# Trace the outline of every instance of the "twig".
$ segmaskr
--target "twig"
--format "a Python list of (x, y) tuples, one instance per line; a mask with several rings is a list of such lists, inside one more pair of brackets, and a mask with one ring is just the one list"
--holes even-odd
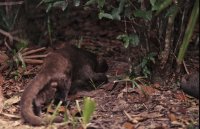
[(20, 119), (21, 117), (17, 115), (10, 114), (6, 113), (0, 113), (0, 115), (6, 116), (6, 117), (14, 119)]
[(21, 50), (21, 53), (24, 53), (28, 51), (29, 49), (30, 48), (25, 48)]
[(190, 73), (186, 65), (185, 61), (183, 61), (183, 65), (185, 70), (187, 74), (191, 74)]
[(9, 6), (16, 5), (20, 5), (24, 3), (24, 1), (20, 1), (16, 2), (10, 1), (12, 2), (0, 2), (0, 6)]
[(46, 55), (36, 55), (28, 56), (24, 56), (24, 59), (31, 59), (40, 58), (44, 58), (48, 56), (48, 54), (44, 54)]
[(24, 59), (24, 62), (30, 64), (43, 64), (43, 60), (33, 59)]
[[(9, 38), (10, 43), (13, 43), (13, 39), (14, 40), (19, 42), (21, 40), (17, 37), (13, 37), (10, 33), (5, 31), (1, 29), (0, 30), (0, 34), (1, 34)], [(4, 44), (7, 45), (7, 46), (9, 49), (8, 45), (9, 44)]]
[(4, 43), (6, 47), (7, 47), (9, 51), (13, 51), (12, 50), (8, 43), (7, 43), (6, 39), (4, 39)]
[(47, 48), (43, 47), (38, 49), (27, 51), (29, 52), (25, 52), (21, 55), (24, 56), (29, 55), (34, 53), (43, 51)]
[(138, 121), (133, 119), (126, 111), (123, 111), (123, 112), (127, 117), (129, 121), (135, 124), (136, 123), (138, 123)]
[(132, 121), (132, 117), (125, 111), (123, 111), (126, 116), (127, 116), (130, 121)]
[(13, 36), (9, 33), (1, 29), (0, 28), (0, 33), (5, 36), (9, 38), (10, 42), (14, 41), (13, 40)]

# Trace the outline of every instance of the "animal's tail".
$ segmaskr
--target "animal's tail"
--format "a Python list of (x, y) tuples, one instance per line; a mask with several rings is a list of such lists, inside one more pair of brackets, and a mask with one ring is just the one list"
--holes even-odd
[[(47, 76), (42, 73), (40, 73), (30, 82), (24, 91), (21, 100), (21, 114), (23, 119), (30, 124), (34, 126), (38, 126), (47, 124), (43, 119), (38, 116), (35, 115), (33, 109), (33, 102), (36, 97), (38, 94), (50, 80), (49, 76)], [(57, 119), (52, 122), (61, 122), (61, 119)]]

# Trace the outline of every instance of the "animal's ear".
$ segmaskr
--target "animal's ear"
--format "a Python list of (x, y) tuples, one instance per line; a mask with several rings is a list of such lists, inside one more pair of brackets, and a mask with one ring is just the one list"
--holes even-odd
[(98, 63), (95, 71), (101, 73), (103, 73), (107, 71), (108, 69), (108, 65), (106, 60), (101, 57), (100, 57), (96, 60), (98, 60)]

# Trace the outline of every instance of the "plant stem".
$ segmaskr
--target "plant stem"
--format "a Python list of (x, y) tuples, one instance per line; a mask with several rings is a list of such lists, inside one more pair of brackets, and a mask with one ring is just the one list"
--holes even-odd
[(189, 44), (189, 42), (193, 33), (193, 31), (194, 29), (199, 16), (199, 0), (196, 0), (194, 4), (194, 6), (190, 17), (189, 22), (187, 26), (187, 27), (183, 41), (182, 45), (181, 46), (178, 54), (177, 63), (178, 67), (182, 64), (183, 60)]

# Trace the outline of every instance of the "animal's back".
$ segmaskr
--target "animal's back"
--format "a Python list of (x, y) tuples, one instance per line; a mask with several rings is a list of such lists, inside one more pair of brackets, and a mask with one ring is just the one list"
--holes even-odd
[(184, 89), (182, 90), (188, 94), (197, 98), (199, 98), (199, 73), (192, 73), (194, 74), (186, 75), (184, 76), (181, 81), (181, 88)]

